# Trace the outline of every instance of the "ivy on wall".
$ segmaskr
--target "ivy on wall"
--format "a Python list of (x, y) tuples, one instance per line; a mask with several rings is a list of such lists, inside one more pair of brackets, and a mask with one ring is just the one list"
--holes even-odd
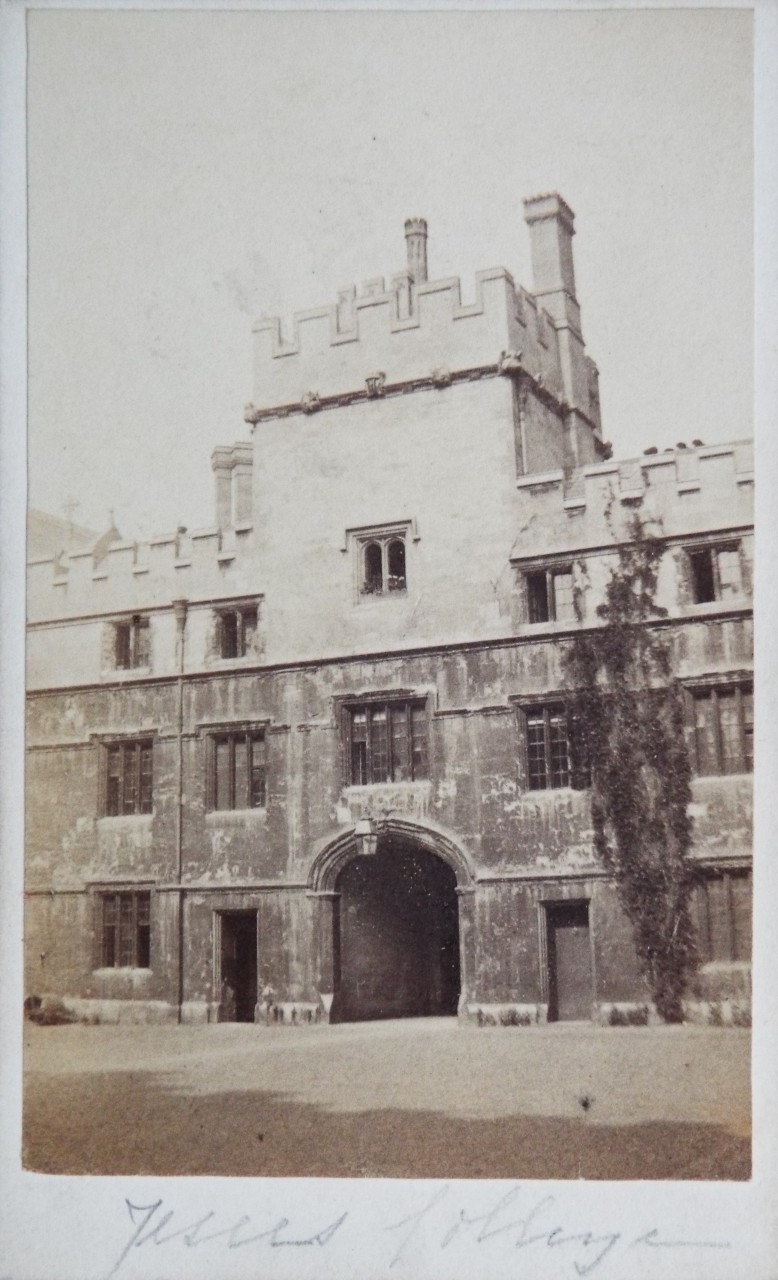
[(603, 624), (574, 638), (563, 661), (576, 748), (591, 775), (592, 814), (597, 854), (615, 879), (619, 898), (633, 927), (638, 958), (659, 1015), (668, 1022), (682, 1021), (684, 992), (698, 961), (690, 906), (696, 871), (689, 855), (692, 831), (689, 814), (691, 769), (685, 743), (682, 690), (672, 674), (669, 642), (653, 624), (668, 612), (656, 604), (657, 575), (664, 543), (648, 531), (639, 514), (632, 516), (598, 612)]

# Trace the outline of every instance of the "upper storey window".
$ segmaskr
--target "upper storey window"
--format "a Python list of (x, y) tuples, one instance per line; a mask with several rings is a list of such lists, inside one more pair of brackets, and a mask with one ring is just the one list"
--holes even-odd
[(266, 803), (266, 745), (264, 732), (260, 730), (250, 731), (239, 731), (214, 734), (210, 741), (211, 757), (207, 780), (208, 784), (207, 807), (211, 810), (225, 810), (255, 808), (264, 808)]
[(424, 701), (392, 701), (388, 703), (378, 702), (348, 707), (346, 711), (347, 761), (347, 777), (351, 785), (414, 781), (428, 777), (428, 718)]
[(114, 816), (151, 813), (153, 800), (153, 745), (151, 740), (134, 740), (108, 744), (103, 749), (103, 797), (101, 811), (104, 816)]
[(127, 670), (148, 667), (150, 659), (150, 626), (149, 619), (140, 615), (134, 615), (129, 619), (118, 622), (114, 625), (114, 655), (116, 668)]
[(754, 714), (752, 685), (744, 684), (693, 690), (694, 737), (696, 772), (703, 776), (751, 772), (753, 768), (753, 734)]
[(564, 706), (548, 706), (534, 708), (526, 712), (527, 785), (530, 790), (544, 790), (550, 788), (565, 788), (571, 785), (572, 772), (571, 755), (567, 716)]
[(692, 596), (695, 603), (705, 603), (736, 598), (743, 595), (739, 545), (735, 543), (723, 545), (689, 549), (687, 553), (689, 562)]
[(407, 594), (409, 575), (413, 565), (414, 545), (419, 542), (419, 536), (414, 519), (405, 519), (385, 523), (346, 529), (341, 551), (351, 557), (355, 603), (369, 601), (377, 597), (401, 598)]
[(371, 538), (363, 543), (361, 549), (361, 593), (365, 595), (381, 595), (393, 592), (405, 592), (407, 588), (406, 569), (406, 549), (404, 536), (393, 535)]
[(218, 646), (219, 657), (227, 659), (245, 657), (252, 649), (257, 628), (258, 614), (256, 604), (220, 611), (217, 616)]
[(572, 621), (575, 617), (572, 565), (567, 565), (529, 572), (525, 575), (526, 597), (528, 622), (533, 623), (555, 621)]

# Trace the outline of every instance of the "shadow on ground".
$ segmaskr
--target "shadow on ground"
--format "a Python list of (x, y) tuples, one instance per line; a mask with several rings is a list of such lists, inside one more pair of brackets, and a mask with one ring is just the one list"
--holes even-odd
[(286, 1098), (279, 1093), (235, 1092), (194, 1096), (168, 1090), (159, 1078), (145, 1073), (109, 1073), (62, 1079), (32, 1075), (25, 1086), (24, 1166), (39, 1172), (73, 1174), (371, 1177), (551, 1179), (667, 1179), (744, 1180), (750, 1178), (750, 1141), (715, 1125), (696, 1123), (653, 1123), (625, 1126), (595, 1125), (586, 1120), (511, 1116), (494, 1119), (462, 1119), (435, 1112), (387, 1109), (355, 1113), (335, 1112)]

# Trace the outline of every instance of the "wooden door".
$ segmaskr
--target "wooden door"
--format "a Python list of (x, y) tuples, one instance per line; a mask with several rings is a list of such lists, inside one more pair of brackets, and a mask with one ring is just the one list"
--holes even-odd
[(592, 968), (588, 912), (588, 902), (579, 901), (547, 906), (547, 928), (549, 979), (549, 1020), (587, 1020), (591, 1019), (593, 995)]

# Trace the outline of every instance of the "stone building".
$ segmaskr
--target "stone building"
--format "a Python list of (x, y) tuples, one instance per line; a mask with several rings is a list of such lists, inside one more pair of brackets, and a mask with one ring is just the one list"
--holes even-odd
[(696, 900), (703, 963), (693, 995), (726, 1015), (747, 996), (750, 958), (752, 707), (751, 658), (752, 464), (749, 444), (690, 444), (617, 463), (602, 440), (596, 367), (584, 347), (572, 256), (573, 213), (558, 195), (526, 200), (534, 279), (528, 292), (503, 269), (481, 271), (464, 302), (458, 279), (428, 280), (426, 223), (408, 220), (406, 269), (340, 292), (334, 305), (298, 314), (289, 333), (266, 319), (254, 327), (255, 392), (246, 412), (252, 439), (214, 449), (215, 524), (136, 543), (111, 536), (29, 566), (26, 991), (61, 996), (77, 1010), (104, 1019), (319, 1021), (443, 1013), (497, 1021), (591, 1018), (648, 1002), (628, 923), (593, 846), (588, 792), (572, 785), (560, 657), (566, 638), (591, 625), (631, 511), (657, 522), (665, 542), (658, 589), (677, 670), (687, 692), (693, 782), (694, 854), (707, 871)]

